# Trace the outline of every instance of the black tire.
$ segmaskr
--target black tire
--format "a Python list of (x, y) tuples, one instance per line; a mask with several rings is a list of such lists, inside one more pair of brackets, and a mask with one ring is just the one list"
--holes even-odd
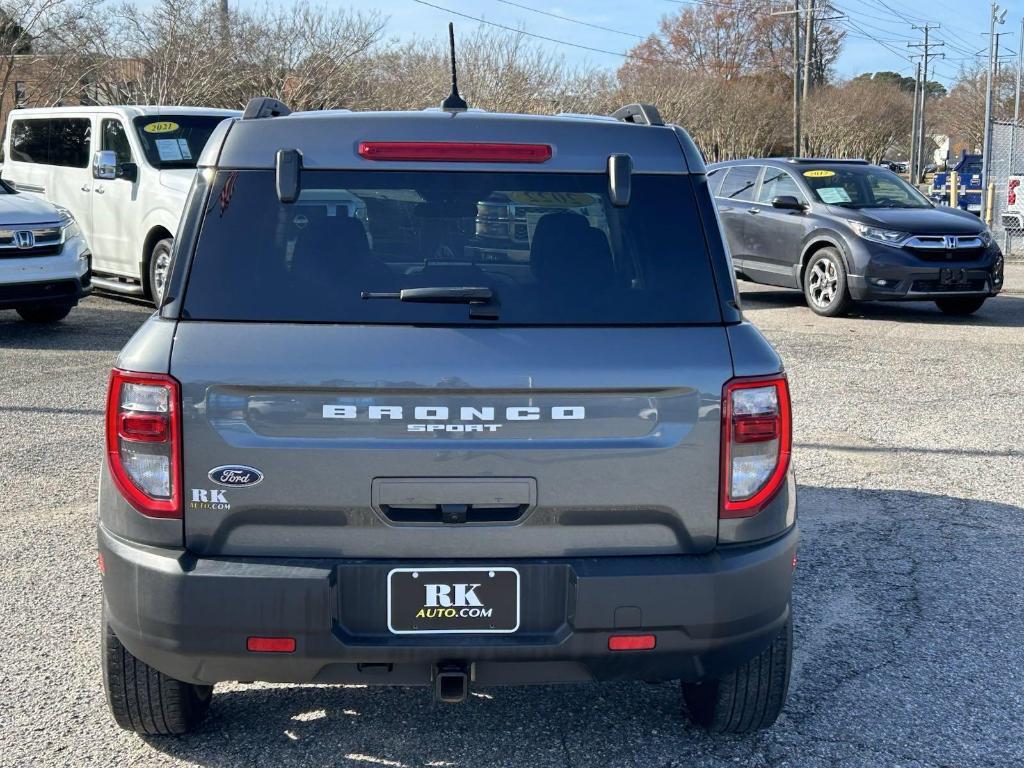
[(116, 723), (122, 728), (144, 735), (181, 735), (194, 730), (206, 716), (212, 696), (213, 687), (186, 683), (167, 676), (134, 657), (120, 642), (104, 621), (102, 645), (103, 680), (108, 706)]
[(943, 313), (956, 316), (968, 316), (980, 309), (987, 299), (986, 295), (979, 297), (951, 297), (938, 299), (934, 302)]
[(16, 309), (21, 318), (28, 322), (38, 324), (50, 324), (58, 322), (64, 319), (70, 312), (74, 306), (73, 302), (66, 304), (51, 304), (20, 307)]
[(147, 287), (149, 297), (158, 308), (161, 304), (166, 288), (166, 281), (169, 276), (170, 259), (174, 240), (170, 238), (164, 238), (157, 242), (150, 253), (148, 261), (148, 280)]
[[(819, 315), (829, 317), (841, 316), (847, 312), (852, 302), (848, 288), (847, 274), (841, 255), (835, 248), (825, 247), (812, 254), (805, 269), (803, 280), (803, 289), (806, 302), (810, 309)], [(828, 286), (823, 290), (820, 278), (825, 278)], [(822, 272), (817, 272), (821, 264)]]
[(784, 706), (788, 690), (792, 664), (792, 627), (790, 619), (769, 648), (739, 668), (717, 680), (698, 683), (682, 683), (682, 689), (687, 715), (693, 723), (713, 733), (744, 734), (769, 727), (774, 723)]

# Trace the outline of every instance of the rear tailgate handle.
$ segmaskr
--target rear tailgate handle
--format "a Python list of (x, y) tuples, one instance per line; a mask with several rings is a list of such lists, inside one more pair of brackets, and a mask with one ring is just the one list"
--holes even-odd
[(536, 480), (532, 478), (374, 478), (371, 487), (371, 499), (373, 508), (390, 522), (436, 522), (455, 523), (476, 520), (480, 522), (509, 522), (523, 518), (536, 504)]

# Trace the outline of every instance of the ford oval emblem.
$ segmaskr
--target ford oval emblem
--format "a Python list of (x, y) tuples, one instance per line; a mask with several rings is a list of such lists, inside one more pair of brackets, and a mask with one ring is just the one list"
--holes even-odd
[(211, 481), (218, 485), (226, 487), (247, 487), (256, 485), (263, 480), (263, 473), (259, 470), (252, 467), (241, 465), (226, 465), (212, 469), (208, 474)]

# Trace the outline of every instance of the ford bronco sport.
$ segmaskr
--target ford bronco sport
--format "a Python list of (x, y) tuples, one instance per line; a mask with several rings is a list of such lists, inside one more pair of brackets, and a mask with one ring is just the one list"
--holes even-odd
[(405, 113), (295, 113), (267, 98), (217, 128), (202, 156), (180, 228), (165, 300), (121, 353), (109, 382), (106, 459), (101, 475), (99, 541), (104, 597), (104, 681), (110, 709), (119, 725), (146, 734), (185, 733), (201, 722), (218, 681), (428, 685), (439, 702), (461, 702), (470, 688), (508, 684), (615, 680), (680, 681), (687, 716), (712, 731), (743, 732), (772, 725), (785, 701), (791, 665), (791, 587), (797, 540), (789, 394), (780, 358), (739, 310), (733, 274), (700, 155), (688, 135), (643, 104), (626, 107), (610, 117), (505, 115), (455, 109)]

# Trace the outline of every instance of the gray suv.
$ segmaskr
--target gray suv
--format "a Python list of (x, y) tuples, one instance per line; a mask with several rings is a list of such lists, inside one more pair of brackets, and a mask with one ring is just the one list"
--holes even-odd
[(1003, 257), (989, 230), (974, 214), (935, 204), (894, 173), (861, 160), (786, 159), (735, 160), (710, 166), (707, 172), (726, 234), (737, 276), (754, 282), (803, 290), (808, 306), (819, 315), (838, 316), (847, 311), (853, 301), (934, 301), (944, 313), (969, 316), (1002, 289)]
[(181, 226), (164, 302), (121, 352), (108, 389), (106, 458), (100, 480), (98, 536), (103, 583), (103, 672), (109, 705), (117, 724), (144, 734), (185, 733), (202, 721), (218, 681), (429, 686), (439, 702), (460, 702), (474, 686), (600, 680), (680, 681), (688, 717), (712, 731), (744, 732), (772, 724), (784, 705), (792, 661), (791, 587), (798, 539), (788, 387), (780, 358), (741, 313), (702, 160), (690, 138), (647, 106), (628, 106), (611, 117), (503, 115), (457, 109), (404, 113), (291, 113), (280, 103), (261, 98), (216, 130), (200, 160)]

